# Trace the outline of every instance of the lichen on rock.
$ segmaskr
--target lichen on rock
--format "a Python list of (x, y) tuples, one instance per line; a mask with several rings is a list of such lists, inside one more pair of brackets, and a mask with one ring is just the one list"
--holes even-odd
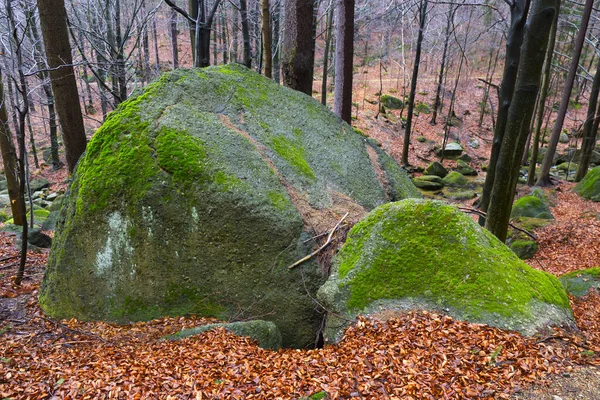
[(351, 230), (345, 244), (334, 260), (333, 274), (318, 292), (318, 299), (331, 311), (325, 335), (331, 340), (338, 340), (344, 328), (357, 314), (376, 315), (387, 310), (422, 308), (445, 312), (455, 317), (531, 334), (547, 325), (573, 322), (567, 294), (554, 276), (531, 268), (520, 260), (510, 249), (456, 208), (438, 201), (408, 199), (384, 205), (374, 210)]

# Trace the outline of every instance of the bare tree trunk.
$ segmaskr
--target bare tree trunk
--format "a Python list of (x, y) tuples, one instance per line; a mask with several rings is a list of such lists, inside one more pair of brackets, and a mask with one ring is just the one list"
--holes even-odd
[(550, 85), (552, 68), (552, 63), (554, 52), (560, 7), (560, 3), (558, 3), (556, 12), (552, 23), (548, 48), (546, 56), (543, 77), (542, 89), (538, 101), (538, 106), (535, 130), (533, 136), (533, 141), (531, 149), (531, 159), (528, 171), (528, 178), (527, 183), (529, 186), (533, 186), (535, 179), (535, 174), (537, 163), (541, 130), (544, 118), (546, 100), (547, 98)]
[(190, 34), (190, 38), (192, 53), (192, 59), (194, 64), (196, 58), (196, 50), (197, 46), (196, 39), (196, 21), (198, 20), (199, 10), (199, 0), (188, 0), (189, 19), (188, 20)]
[(334, 113), (350, 125), (352, 121), (352, 98), (353, 66), (354, 44), (354, 16), (355, 0), (337, 0), (336, 9), (336, 41), (334, 103)]
[(238, 18), (238, 14), (237, 9), (233, 6), (232, 13), (232, 37), (233, 35), (232, 42), (232, 58), (234, 62), (239, 62), (239, 31), (238, 24), (239, 26)]
[(40, 20), (48, 61), (48, 65), (51, 69), (50, 74), (53, 92), (56, 102), (56, 108), (62, 129), (63, 141), (65, 148), (68, 171), (72, 173), (79, 158), (85, 150), (86, 144), (85, 132), (77, 88), (72, 64), (73, 64), (66, 23), (66, 11), (64, 5), (64, 0), (38, 0), (38, 5)]
[[(583, 131), (583, 139), (581, 151), (581, 156), (575, 178), (576, 183), (580, 181), (585, 177), (589, 166), (591, 155), (596, 143), (597, 127), (596, 120), (598, 119), (597, 112), (597, 107), (600, 88), (600, 62), (599, 60), (594, 77), (589, 102), (586, 120), (585, 121)], [(596, 124), (596, 130), (592, 129)]]
[(274, 49), (273, 54), (273, 80), (278, 83), (280, 83), (280, 22), (280, 17), (281, 13), (280, 6), (280, 0), (276, 0), (275, 5), (272, 16), (273, 28), (272, 48)]
[(243, 63), (247, 68), (251, 68), (252, 63), (250, 35), (249, 26), (247, 6), (247, 0), (240, 0), (240, 10), (242, 31), (243, 43), (243, 57), (244, 55)]
[(283, 46), (282, 69), (283, 81), (285, 85), (291, 88), (305, 93), (310, 96), (312, 92), (314, 62), (313, 39), (312, 41), (314, 17), (313, 16), (313, 2), (309, 0), (285, 0), (284, 28), (285, 32)]
[(25, 206), (23, 193), (19, 189), (19, 173), (17, 167), (17, 157), (11, 132), (10, 133), (9, 123), (4, 93), (4, 87), (2, 81), (2, 72), (0, 69), (0, 150), (2, 157), (7, 184), (8, 192), (10, 200), (10, 204), (14, 222), (17, 225), (24, 225), (25, 215), (21, 213)]
[(572, 55), (571, 64), (565, 85), (563, 89), (563, 93), (560, 106), (558, 111), (553, 129), (548, 144), (546, 153), (543, 160), (538, 179), (536, 183), (539, 186), (547, 186), (552, 184), (549, 173), (552, 166), (555, 153), (566, 115), (570, 100), (571, 92), (579, 65), (579, 60), (584, 43), (588, 24), (590, 17), (593, 4), (593, 0), (586, 0), (579, 30)]
[(172, 68), (176, 70), (179, 66), (179, 61), (178, 38), (178, 32), (177, 13), (175, 10), (171, 10), (170, 17), (170, 30), (171, 34), (172, 56)]
[(402, 158), (401, 162), (403, 166), (409, 166), (408, 156), (413, 115), (417, 84), (418, 77), (421, 58), (421, 51), (426, 18), (427, 12), (428, 0), (421, 0), (419, 8), (419, 29), (416, 48), (411, 81), (411, 90), (409, 95), (407, 115), (403, 146)]
[(447, 23), (445, 31), (444, 42), (442, 57), (440, 68), (435, 100), (433, 109), (432, 114), (431, 124), (435, 126), (438, 113), (438, 109), (441, 111), (442, 100), (441, 102), (441, 93), (442, 91), (444, 74), (446, 69), (447, 58), (447, 54), (448, 46), (451, 34), (451, 28), (454, 20), (455, 10), (454, 5), (452, 2), (449, 6), (449, 10), (447, 16)]
[[(20, 197), (24, 197), (27, 178), (26, 172), (27, 160), (26, 142), (25, 138), (26, 134), (26, 117), (29, 111), (29, 101), (25, 75), (23, 71), (24, 67), (22, 53), (22, 42), (20, 39), (12, 8), (12, 1), (8, 0), (6, 4), (7, 15), (12, 33), (12, 37), (15, 46), (14, 51), (17, 63), (19, 81), (16, 85), (22, 100), (21, 106), (16, 108), (20, 119), (17, 129), (17, 133), (19, 152), (18, 162), (19, 188)], [(21, 241), (21, 252), (19, 266), (14, 281), (15, 286), (20, 285), (24, 276), (25, 267), (27, 256), (27, 244), (28, 227), (25, 218), (27, 212), (24, 201), (19, 205), (21, 206), (20, 213), (24, 217), (22, 226)], [(33, 209), (30, 214), (33, 216)]]
[(152, 22), (153, 40), (154, 44), (155, 60), (156, 63), (155, 70), (157, 74), (160, 73), (160, 57), (159, 52), (158, 35), (157, 30), (156, 15), (153, 16)]
[(265, 68), (264, 73), (267, 78), (272, 78), (272, 43), (270, 9), (270, 0), (262, 0), (262, 20), (263, 42), (265, 64)]
[(335, 8), (333, 3), (332, 3), (327, 14), (326, 21), (325, 44), (323, 64), (323, 74), (321, 90), (321, 103), (326, 106), (327, 100), (327, 87), (329, 63), (329, 54), (331, 45), (332, 33), (334, 10)]
[[(46, 99), (49, 116), (48, 120), (49, 126), (51, 146), (51, 152), (52, 166), (54, 171), (58, 170), (62, 165), (59, 158), (58, 149), (58, 144), (57, 125), (54, 101), (49, 74), (46, 69), (45, 56), (42, 46), (41, 39), (37, 27), (37, 23), (35, 22), (33, 9), (29, 9), (25, 11), (26, 18), (30, 21), (29, 26), (32, 38), (34, 56), (39, 72), (39, 76)], [(88, 94), (90, 105), (92, 104), (91, 90), (87, 82)], [(83, 78), (87, 81), (86, 74)], [(84, 65), (84, 71), (86, 70)]]
[(229, 56), (228, 33), (228, 28), (225, 8), (222, 4), (220, 14), (221, 27), (222, 31), (221, 35), (223, 48), (223, 64), (229, 64)]
[(508, 226), (520, 168), (520, 162), (539, 90), (541, 76), (549, 38), (549, 33), (557, 6), (557, 0), (534, 0), (526, 30), (515, 89), (509, 109), (503, 141), (497, 163), (497, 171), (493, 186), (485, 225), (488, 230), (502, 241), (506, 240)]
[[(500, 87), (498, 111), (490, 159), (483, 190), (480, 206), (482, 211), (486, 212), (490, 201), (490, 197), (496, 176), (496, 166), (506, 128), (509, 108), (511, 104), (517, 79), (517, 75), (520, 64), (521, 50), (524, 34), (524, 30), (530, 5), (530, 0), (515, 0), (511, 7), (511, 23), (507, 37), (505, 63), (503, 76)], [(480, 217), (479, 222), (481, 226), (486, 223), (484, 218)]]

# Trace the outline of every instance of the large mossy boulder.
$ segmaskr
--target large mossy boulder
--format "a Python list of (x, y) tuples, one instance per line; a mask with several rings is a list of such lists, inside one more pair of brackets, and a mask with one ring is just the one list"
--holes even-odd
[(582, 197), (596, 202), (600, 201), (600, 166), (598, 166), (589, 171), (581, 181), (577, 184), (573, 190), (577, 193)]
[(440, 177), (435, 175), (422, 175), (412, 179), (414, 185), (418, 188), (425, 190), (440, 190), (444, 186)]
[(531, 334), (551, 324), (573, 323), (567, 294), (557, 278), (550, 274), (532, 269), (495, 237), (455, 207), (436, 201), (409, 199), (380, 206), (352, 228), (344, 245), (334, 260), (332, 275), (318, 293), (318, 298), (330, 312), (325, 335), (330, 340), (337, 340), (350, 320), (360, 314), (375, 315), (389, 315), (392, 311), (418, 308), (442, 311), (458, 318)]
[(286, 267), (312, 251), (311, 235), (331, 229), (346, 211), (353, 222), (380, 204), (420, 194), (408, 177), (393, 159), (311, 97), (279, 85), (243, 67), (232, 65), (202, 69), (179, 70), (166, 74), (119, 106), (94, 135), (80, 161), (64, 201), (39, 298), (41, 306), (49, 316), (60, 318), (101, 319), (120, 323), (172, 315), (194, 314), (222, 318), (261, 318), (274, 322), (282, 333), (283, 346), (300, 347), (312, 345), (321, 319), (311, 298), (326, 278), (314, 259), (291, 271)]

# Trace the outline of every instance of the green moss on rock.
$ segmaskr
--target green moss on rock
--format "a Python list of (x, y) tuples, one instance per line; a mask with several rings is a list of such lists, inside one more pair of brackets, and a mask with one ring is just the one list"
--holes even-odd
[(343, 317), (353, 318), (359, 313), (376, 313), (383, 308), (402, 309), (414, 307), (442, 310), (460, 318), (516, 330), (530, 334), (549, 323), (571, 322), (572, 317), (566, 292), (554, 276), (531, 268), (520, 260), (510, 249), (456, 208), (437, 201), (406, 200), (384, 205), (374, 210), (351, 230), (345, 243), (335, 259), (333, 273), (318, 293), (318, 298), (332, 311), (326, 333), (332, 339), (338, 337), (345, 324)]
[[(374, 166), (366, 149), (366, 139), (309, 96), (281, 86), (241, 66), (231, 65), (169, 72), (119, 106), (94, 135), (80, 161), (62, 207), (39, 299), (41, 306), (50, 317), (107, 320), (120, 323), (172, 315), (195, 314), (229, 319), (243, 311), (247, 317), (267, 316), (281, 331), (284, 346), (297, 347), (311, 346), (321, 321), (311, 298), (325, 279), (319, 265), (313, 260), (292, 271), (285, 267), (310, 252), (309, 231), (291, 196), (301, 197), (310, 209), (326, 210), (333, 206), (333, 197), (342, 195), (360, 209), (371, 209), (393, 198), (403, 198), (417, 192), (404, 171), (380, 150), (379, 165)], [(386, 183), (377, 180), (380, 171), (388, 178)]]
[(577, 297), (581, 297), (589, 293), (592, 288), (600, 289), (600, 267), (570, 272), (559, 277), (560, 282), (563, 284), (567, 292)]
[(541, 199), (537, 196), (529, 195), (531, 196), (524, 196), (520, 198), (514, 203), (511, 214), (511, 217), (525, 217), (545, 219), (553, 219), (553, 217), (549, 207), (545, 201)]
[(573, 190), (577, 193), (582, 197), (596, 202), (600, 201), (600, 166), (598, 166), (589, 171), (586, 175), (576, 186)]
[(453, 171), (447, 174), (445, 178), (444, 176), (443, 181), (444, 185), (451, 187), (464, 187), (468, 185), (469, 183), (468, 179), (463, 175), (459, 172), (455, 171)]
[(385, 107), (389, 109), (393, 109), (398, 110), (404, 108), (404, 102), (400, 99), (394, 96), (390, 95), (382, 95), (381, 98), (381, 104)]

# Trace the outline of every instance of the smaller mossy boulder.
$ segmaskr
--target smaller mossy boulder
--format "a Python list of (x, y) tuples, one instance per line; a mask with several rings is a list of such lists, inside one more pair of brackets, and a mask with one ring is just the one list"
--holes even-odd
[(531, 268), (494, 236), (457, 208), (439, 201), (405, 200), (378, 207), (352, 228), (343, 247), (335, 257), (331, 276), (318, 292), (317, 297), (330, 312), (325, 331), (326, 338), (330, 341), (339, 340), (344, 328), (359, 314), (375, 316), (395, 310), (422, 309), (442, 311), (456, 318), (482, 323), (531, 335), (539, 329), (556, 324), (573, 324), (573, 318), (566, 291), (555, 276)]
[(47, 188), (50, 186), (50, 182), (44, 178), (37, 178), (32, 180), (31, 179), (29, 186), (32, 193), (34, 193), (42, 190), (43, 189)]
[(569, 171), (570, 172), (574, 172), (577, 170), (578, 166), (578, 164), (571, 162), (565, 162), (556, 166), (557, 170), (565, 172)]
[(457, 172), (461, 173), (462, 175), (469, 176), (475, 176), (477, 175), (477, 171), (471, 167), (468, 163), (464, 161), (459, 159), (458, 161), (457, 159)]
[(442, 180), (439, 176), (433, 175), (425, 175), (413, 178), (413, 184), (418, 188), (425, 190), (438, 190), (444, 187), (444, 183), (443, 185)]
[(219, 323), (209, 324), (198, 327), (183, 330), (175, 334), (164, 337), (165, 340), (178, 340), (190, 337), (217, 328), (223, 328), (239, 336), (245, 336), (257, 340), (259, 347), (266, 349), (276, 350), (282, 347), (282, 340), (280, 331), (273, 322), (261, 320), (252, 320), (251, 321), (224, 323)]
[(381, 98), (381, 103), (385, 108), (394, 110), (398, 110), (404, 108), (404, 102), (400, 99), (394, 96), (390, 95), (382, 95)]
[(589, 293), (592, 288), (600, 289), (600, 267), (570, 272), (559, 277), (559, 279), (569, 294), (571, 294), (577, 297), (581, 297)]
[(598, 166), (589, 171), (583, 179), (577, 184), (573, 190), (577, 193), (582, 197), (596, 202), (600, 201), (600, 166)]
[(519, 199), (514, 203), (511, 214), (511, 217), (526, 217), (546, 219), (554, 219), (554, 218), (547, 203), (543, 200), (538, 197), (533, 195), (524, 196)]
[(474, 198), (478, 195), (472, 190), (461, 190), (459, 189), (457, 190), (450, 188), (448, 190), (444, 191), (444, 196), (452, 200), (462, 201), (463, 200), (469, 200)]
[(438, 155), (440, 156), (449, 157), (460, 157), (464, 149), (463, 148), (460, 144), (456, 142), (452, 142), (447, 144), (445, 148), (438, 151)]
[(447, 186), (452, 187), (464, 187), (468, 185), (469, 183), (468, 179), (463, 175), (459, 172), (455, 171), (451, 171), (447, 176), (443, 178), (442, 182)]
[(534, 256), (538, 249), (538, 246), (537, 242), (531, 239), (527, 240), (528, 239), (518, 239), (513, 241), (507, 241), (507, 245), (520, 259), (525, 260), (530, 259)]
[(424, 175), (434, 175), (443, 178), (448, 174), (448, 170), (439, 162), (436, 161), (431, 163), (426, 167), (424, 171)]

